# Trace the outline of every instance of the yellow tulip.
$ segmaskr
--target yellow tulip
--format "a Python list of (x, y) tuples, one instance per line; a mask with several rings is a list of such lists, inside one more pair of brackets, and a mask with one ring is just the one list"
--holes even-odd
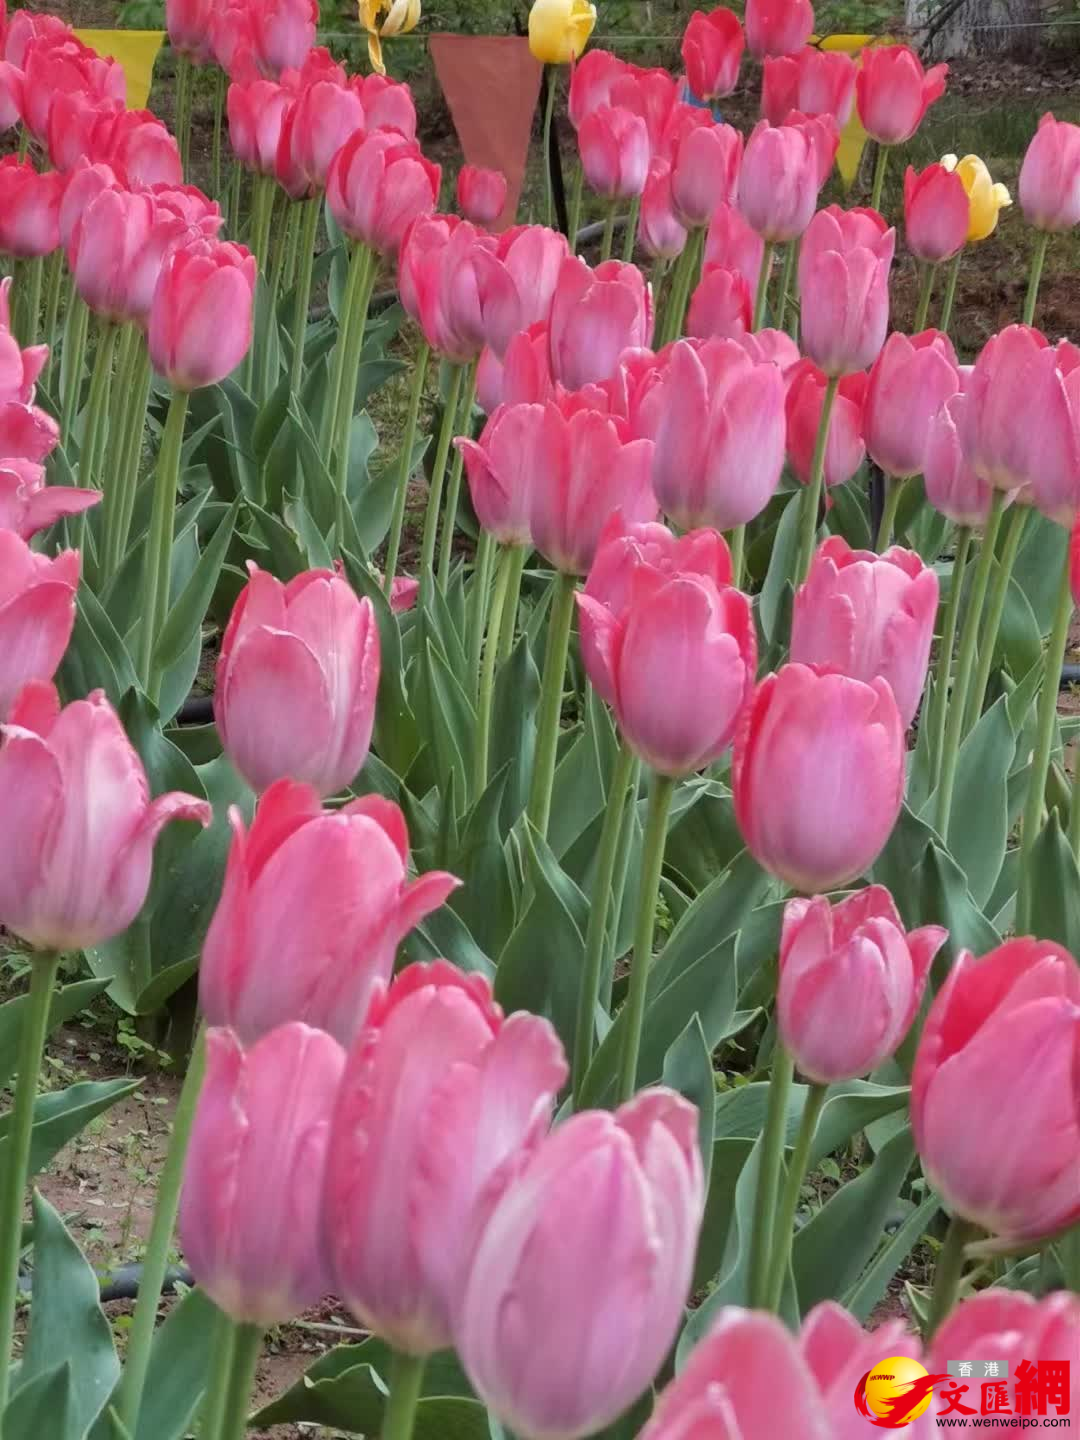
[[(359, 11), (361, 21), (368, 33), (368, 43), (369, 59), (373, 69), (380, 74), (385, 74), (385, 67), (382, 56), (381, 37), (390, 37), (411, 31), (417, 26), (421, 17), (421, 0), (360, 0)], [(379, 16), (383, 11), (387, 12), (384, 20), (379, 25)]]
[(567, 63), (580, 56), (595, 25), (597, 12), (590, 0), (534, 0), (529, 16), (528, 32), (530, 49), (535, 58), (544, 63), (556, 64)]
[(984, 162), (977, 156), (970, 154), (958, 160), (955, 155), (943, 156), (941, 163), (945, 169), (956, 172), (963, 184), (969, 199), (969, 226), (967, 238), (970, 243), (986, 239), (996, 228), (1000, 211), (1013, 203), (1010, 193), (1002, 183), (994, 183)]

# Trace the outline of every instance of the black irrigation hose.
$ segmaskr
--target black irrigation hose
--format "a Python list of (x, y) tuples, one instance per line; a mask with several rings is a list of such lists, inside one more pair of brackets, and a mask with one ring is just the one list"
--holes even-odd
[[(100, 1302), (104, 1304), (112, 1301), (137, 1298), (143, 1270), (143, 1264), (128, 1264), (116, 1268), (101, 1280)], [(185, 1266), (174, 1266), (167, 1270), (162, 1293), (174, 1291), (177, 1285), (194, 1286), (195, 1280), (190, 1270)], [(33, 1293), (33, 1276), (31, 1271), (21, 1271), (19, 1277), (19, 1290), (23, 1293)]]

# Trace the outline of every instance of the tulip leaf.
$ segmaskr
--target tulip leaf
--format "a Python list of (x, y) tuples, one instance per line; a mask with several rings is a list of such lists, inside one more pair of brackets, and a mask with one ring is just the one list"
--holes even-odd
[(1028, 519), (1013, 570), (1013, 578), (1026, 597), (1042, 636), (1049, 632), (1057, 605), (1063, 567), (1066, 562), (1069, 534), (1067, 529), (1039, 514), (1033, 512)]
[(730, 791), (718, 781), (703, 779), (685, 783), (682, 788), (696, 793), (695, 803), (680, 812), (670, 825), (665, 850), (665, 867), (681, 876), (692, 890), (702, 890), (719, 874), (726, 870), (744, 848), (744, 841), (736, 823)]
[(982, 955), (1001, 943), (1001, 937), (971, 896), (964, 874), (954, 859), (934, 843), (925, 851), (918, 873), (920, 899), (920, 923), (934, 923), (944, 926), (949, 932), (948, 944), (954, 956), (961, 948), (970, 949), (975, 955)]
[(663, 1084), (675, 1090), (696, 1106), (698, 1113), (698, 1131), (705, 1183), (708, 1184), (713, 1152), (716, 1098), (716, 1085), (711, 1056), (699, 1015), (695, 1013), (665, 1054), (661, 1078)]
[(865, 1323), (876, 1305), (884, 1298), (890, 1283), (903, 1263), (928, 1229), (941, 1207), (939, 1198), (931, 1193), (913, 1210), (881, 1249), (858, 1281), (844, 1296), (843, 1303), (856, 1319)]
[(495, 687), (488, 768), (495, 774), (508, 766), (501, 818), (501, 833), (508, 833), (522, 814), (527, 803), (536, 737), (535, 718), (540, 696), (540, 675), (526, 637), (521, 636), (508, 660), (499, 667)]
[(1075, 955), (1080, 953), (1080, 871), (1068, 840), (1062, 830), (1058, 813), (1055, 809), (1037, 837), (1031, 855), (1031, 933), (1063, 945)]
[(221, 423), (220, 431), (210, 434), (207, 439), (207, 461), (213, 483), (221, 496), (231, 502), (240, 494), (251, 500), (258, 500), (260, 495), (259, 469), (252, 442), (258, 411), (257, 405), (234, 379), (227, 378), (219, 384), (203, 391), (217, 407)]
[(100, 1306), (100, 1283), (54, 1209), (38, 1192), (33, 1197), (34, 1272), (30, 1328), (22, 1363), (14, 1379), (16, 1393), (41, 1376), (54, 1373), (58, 1354), (64, 1356), (71, 1366), (67, 1431), (62, 1436), (50, 1427), (45, 1433), (59, 1440), (81, 1440), (109, 1398), (120, 1371), (109, 1323)]
[[(93, 1119), (139, 1087), (139, 1080), (112, 1080), (97, 1082), (81, 1082), (62, 1090), (39, 1095), (35, 1101), (34, 1118), (28, 1177), (33, 1177), (49, 1163), (58, 1151)], [(11, 1121), (10, 1113), (0, 1116), (0, 1169), (7, 1164), (7, 1139)]]
[(565, 865), (569, 849), (605, 807), (607, 789), (619, 743), (606, 708), (590, 686), (585, 711), (585, 722), (577, 738), (559, 761), (555, 770), (548, 838), (553, 852)]
[(309, 567), (308, 560), (295, 531), (282, 520), (257, 504), (249, 502), (249, 511), (260, 536), (270, 553), (269, 568), (279, 580), (288, 581)]
[(1012, 676), (1017, 679), (1026, 675), (1042, 658), (1042, 639), (1039, 625), (1028, 598), (1014, 576), (1009, 583), (997, 641), (996, 654), (999, 661), (1003, 658)]
[[(15, 1072), (18, 1062), (18, 1047), (21, 1028), (28, 1003), (27, 995), (21, 995), (0, 1005), (0, 1087), (4, 1086)], [(87, 1008), (107, 987), (108, 980), (92, 979), (68, 985), (54, 992), (51, 1002), (48, 1024), (48, 1034)]]
[(491, 782), (467, 816), (456, 854), (450, 860), (450, 869), (464, 882), (449, 900), (482, 949), (489, 954), (500, 954), (514, 924), (514, 899), (503, 842), (499, 827), (499, 817), (509, 772), (508, 763)]
[(1003, 696), (984, 714), (964, 741), (959, 756), (948, 835), (948, 850), (967, 877), (967, 886), (976, 903), (981, 904), (990, 898), (1004, 858), (1008, 833), (1007, 778), (1013, 762), (1016, 743)]
[(467, 973), (480, 973), (490, 980), (494, 979), (495, 967), (492, 961), (478, 946), (460, 916), (447, 904), (429, 915), (411, 931), (403, 943), (404, 955), (409, 962), (429, 962), (438, 958), (445, 958)]
[(343, 556), (346, 576), (356, 592), (371, 601), (379, 631), (380, 645), (380, 680), (377, 693), (374, 745), (381, 759), (400, 777), (406, 776), (420, 745), (416, 724), (405, 689), (400, 626), (378, 581), (365, 564), (346, 548)]
[(19, 1387), (3, 1413), (3, 1433), (6, 1440), (73, 1440), (76, 1435), (72, 1405), (72, 1374), (70, 1362), (65, 1361), (51, 1369), (43, 1371)]
[(191, 574), (173, 603), (157, 641), (154, 652), (155, 663), (165, 670), (177, 663), (194, 636), (198, 637), (213, 595), (221, 569), (232, 538), (241, 503), (238, 498), (232, 505), (203, 550)]
[(55, 678), (63, 701), (83, 698), (95, 689), (103, 689), (113, 705), (118, 705), (123, 694), (137, 683), (134, 667), (129, 653), (103, 607), (88, 585), (81, 585), (76, 593), (76, 614), (72, 636)]
[[(132, 1440), (180, 1440), (190, 1432), (190, 1423), (203, 1396), (213, 1351), (219, 1340), (220, 1313), (204, 1292), (192, 1289), (171, 1309), (164, 1322), (155, 1332), (143, 1396)], [(91, 1440), (111, 1440), (106, 1414), (98, 1422)]]
[(426, 646), (426, 665), (422, 667), (423, 684), (418, 689), (428, 701), (426, 733), (432, 738), (440, 775), (446, 777), (453, 773), (458, 797), (467, 794), (473, 735), (476, 722), (474, 710), (445, 656), (430, 639)]
[(782, 630), (784, 590), (790, 585), (799, 545), (800, 533), (799, 521), (802, 506), (803, 486), (799, 488), (788, 500), (776, 531), (771, 558), (759, 602), (758, 615), (766, 641), (773, 645), (779, 639)]
[(832, 487), (828, 493), (833, 505), (830, 515), (831, 528), (842, 536), (853, 549), (866, 550), (874, 548), (874, 537), (871, 532), (869, 509), (865, 488), (857, 484), (849, 483)]

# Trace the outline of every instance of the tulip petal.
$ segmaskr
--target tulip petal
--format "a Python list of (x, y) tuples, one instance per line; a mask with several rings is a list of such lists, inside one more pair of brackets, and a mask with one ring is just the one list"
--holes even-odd
[(62, 659), (72, 633), (75, 617), (75, 592), (72, 586), (61, 581), (46, 580), (32, 586), (0, 608), (0, 716), (5, 714), (18, 691), (30, 680), (51, 679)]
[(4, 817), (4, 832), (14, 843), (9, 844), (0, 867), (0, 911), (5, 923), (18, 933), (23, 933), (23, 923), (32, 920), (35, 893), (43, 881), (46, 871), (46, 855), (63, 795), (63, 778), (59, 764), (43, 739), (29, 731), (6, 725), (0, 753), (0, 812)]

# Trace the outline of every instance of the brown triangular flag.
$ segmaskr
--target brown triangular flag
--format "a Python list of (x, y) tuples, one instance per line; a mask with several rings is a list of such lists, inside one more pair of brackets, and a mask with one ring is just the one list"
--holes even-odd
[(467, 163), (503, 171), (507, 181), (507, 201), (502, 214), (492, 229), (501, 231), (514, 222), (521, 192), (541, 80), (541, 65), (531, 54), (526, 37), (434, 34), (429, 37), (429, 49)]

